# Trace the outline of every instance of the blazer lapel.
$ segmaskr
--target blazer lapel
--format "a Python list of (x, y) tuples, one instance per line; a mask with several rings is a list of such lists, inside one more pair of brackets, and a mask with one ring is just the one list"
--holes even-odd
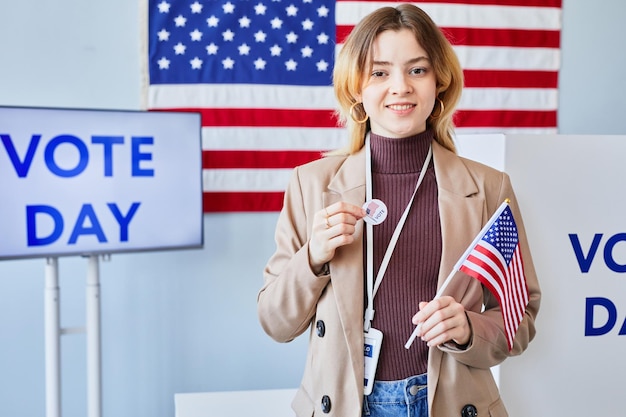
[[(364, 297), (363, 251), (363, 221), (358, 221), (356, 227), (354, 244), (339, 248), (330, 264), (330, 275), (339, 315), (347, 343), (354, 373), (356, 388), (362, 390), (364, 374), (363, 361), (363, 313)], [(365, 154), (363, 148), (358, 153), (348, 156), (328, 185), (328, 191), (324, 193), (323, 198), (324, 207), (339, 201), (343, 201), (360, 206), (365, 202)]]
[(434, 163), (438, 186), (439, 197), (438, 198), (441, 223), (442, 243), (443, 249), (439, 277), (439, 286), (445, 280), (460, 257), (467, 248), (467, 246), (481, 229), (485, 200), (477, 196), (479, 190), (472, 177), (460, 158), (433, 141)]

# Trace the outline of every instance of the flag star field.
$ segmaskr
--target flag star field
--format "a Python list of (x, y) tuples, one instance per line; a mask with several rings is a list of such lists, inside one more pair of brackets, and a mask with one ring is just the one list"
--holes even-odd
[(334, 0), (322, 2), (310, 0), (293, 3), (278, 1), (215, 1), (187, 3), (179, 2), (173, 4), (163, 0), (157, 4), (158, 12), (150, 22), (150, 82), (157, 84), (202, 83), (282, 84), (293, 85), (328, 85), (331, 81), (332, 66), (335, 44)]

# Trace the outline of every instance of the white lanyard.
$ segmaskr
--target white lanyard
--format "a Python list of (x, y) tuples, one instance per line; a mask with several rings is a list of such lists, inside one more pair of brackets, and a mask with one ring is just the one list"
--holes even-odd
[[(432, 156), (432, 146), (431, 144), (422, 168), (414, 191), (393, 233), (374, 282), (373, 277), (373, 225), (366, 222), (366, 262), (367, 290), (368, 304), (365, 312), (364, 329), (366, 332), (370, 330), (371, 322), (374, 317), (373, 300), (381, 283), (394, 249), (407, 217), (418, 189), (425, 175)], [(366, 178), (366, 201), (372, 200), (372, 182), (371, 159), (370, 136), (368, 132), (365, 140)]]

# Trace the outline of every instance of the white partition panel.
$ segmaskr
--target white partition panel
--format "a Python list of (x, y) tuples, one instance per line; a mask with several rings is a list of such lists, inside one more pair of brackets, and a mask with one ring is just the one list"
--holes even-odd
[(502, 149), (501, 166), (511, 177), (521, 208), (543, 294), (541, 309), (536, 322), (537, 336), (523, 356), (508, 359), (500, 367), (500, 388), (511, 417), (538, 416), (561, 416), (578, 417), (623, 415), (623, 376), (626, 372), (626, 362), (623, 357), (626, 347), (626, 203), (625, 191), (626, 165), (626, 136), (514, 135), (504, 137), (504, 147), (496, 140), (488, 147), (488, 137), (459, 137), (461, 154), (466, 149), (473, 159), (500, 162), (490, 153)]

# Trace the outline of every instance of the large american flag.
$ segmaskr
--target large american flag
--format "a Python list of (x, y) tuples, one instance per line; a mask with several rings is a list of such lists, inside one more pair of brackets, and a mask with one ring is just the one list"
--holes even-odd
[[(154, 110), (201, 112), (202, 117), (204, 212), (279, 211), (292, 167), (320, 157), (320, 151), (337, 148), (346, 145), (346, 131), (338, 127), (333, 114), (336, 106), (330, 82), (335, 55), (345, 37), (359, 20), (374, 9), (400, 3), (387, 1), (273, 0), (146, 0), (144, 13), (147, 17), (145, 109)], [(465, 73), (465, 88), (455, 120), (458, 133), (496, 132), (555, 133), (557, 125), (557, 83), (560, 60), (561, 0), (433, 0), (418, 3), (444, 31), (454, 45)]]
[(512, 349), (516, 332), (524, 316), (529, 299), (523, 264), (520, 249), (517, 227), (509, 206), (505, 202), (486, 226), (484, 231), (461, 264), (460, 270), (477, 279), (490, 290), (500, 303), (506, 336), (509, 349)]

